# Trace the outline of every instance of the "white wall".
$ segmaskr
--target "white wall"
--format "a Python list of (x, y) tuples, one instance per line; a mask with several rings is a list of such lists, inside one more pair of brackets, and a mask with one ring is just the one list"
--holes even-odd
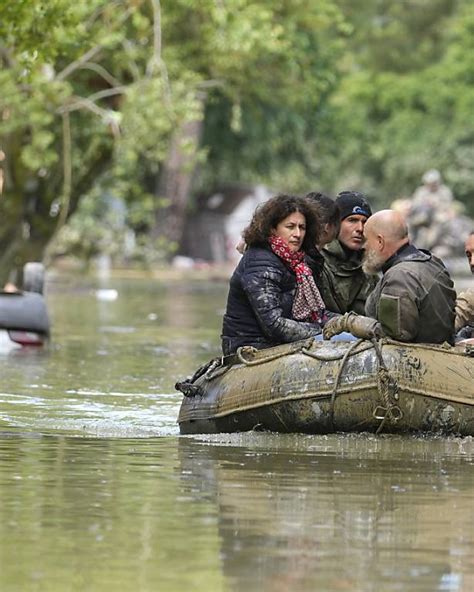
[(259, 185), (254, 187), (254, 191), (244, 198), (227, 219), (225, 224), (225, 228), (227, 247), (227, 254), (229, 261), (238, 262), (241, 256), (234, 248), (239, 241), (243, 230), (248, 225), (257, 206), (267, 200), (273, 195), (268, 188), (262, 185)]

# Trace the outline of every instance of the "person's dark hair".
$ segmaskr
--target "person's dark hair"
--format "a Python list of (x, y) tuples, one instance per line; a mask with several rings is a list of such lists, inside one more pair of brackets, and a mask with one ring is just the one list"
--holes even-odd
[(339, 207), (332, 198), (321, 192), (310, 192), (305, 197), (312, 200), (317, 204), (320, 214), (320, 219), (322, 224), (329, 224), (334, 226), (337, 228), (340, 224), (340, 211)]
[(250, 223), (243, 233), (243, 237), (246, 243), (249, 247), (256, 246), (264, 246), (268, 244), (268, 240), (276, 226), (288, 216), (295, 212), (298, 212), (305, 216), (306, 227), (306, 231), (302, 246), (302, 250), (307, 251), (316, 244), (320, 234), (321, 223), (319, 209), (315, 202), (305, 197), (281, 194), (270, 199), (257, 207)]

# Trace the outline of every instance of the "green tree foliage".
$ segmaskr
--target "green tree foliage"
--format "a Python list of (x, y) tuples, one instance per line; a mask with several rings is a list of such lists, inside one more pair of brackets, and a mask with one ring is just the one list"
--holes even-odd
[(340, 172), (338, 186), (350, 183), (368, 191), (379, 205), (387, 205), (396, 197), (409, 196), (420, 181), (422, 173), (430, 168), (438, 168), (453, 189), (456, 197), (469, 207), (474, 185), (473, 145), (474, 131), (472, 116), (474, 109), (474, 14), (470, 2), (445, 0), (427, 3), (423, 0), (396, 3), (374, 2), (344, 3), (346, 9), (350, 5), (355, 34), (351, 42), (352, 53), (345, 60), (346, 73), (331, 100), (328, 119), (323, 123), (329, 140), (325, 170), (337, 178), (337, 168)]
[[(189, 180), (196, 164), (217, 146), (218, 137), (209, 133), (201, 143), (201, 123), (212, 104), (230, 105), (230, 127), (237, 132), (241, 125), (267, 119), (274, 111), (276, 125), (261, 125), (261, 135), (255, 134), (254, 154), (279, 143), (282, 129), (289, 123), (295, 131), (304, 127), (304, 116), (334, 81), (330, 51), (337, 49), (337, 35), (344, 22), (333, 1), (214, 0), (160, 2), (156, 0), (50, 0), (23, 0), (5, 5), (1, 27), (2, 82), (0, 140), (6, 158), (3, 163), (5, 182), (1, 205), (2, 221), (0, 227), (1, 269), (22, 264), (26, 258), (37, 258), (52, 235), (75, 211), (80, 200), (97, 182), (134, 203), (154, 201), (154, 226), (168, 214), (182, 216), (189, 191)], [(276, 170), (283, 159), (272, 163), (268, 154), (266, 171)], [(328, 45), (321, 43), (320, 34), (326, 37)]]
[(208, 167), (204, 168), (201, 183), (206, 186), (215, 182), (260, 180), (267, 182), (276, 187), (306, 190), (310, 176), (317, 172), (319, 155), (315, 150), (314, 138), (319, 135), (318, 124), (328, 98), (339, 82), (337, 63), (344, 48), (344, 37), (350, 30), (334, 2), (302, 1), (295, 2), (266, 3), (274, 7), (272, 22), (281, 35), (281, 45), (278, 52), (250, 63), (240, 89), (227, 88), (219, 89), (207, 104), (204, 131), (204, 145), (209, 149)]
[(411, 0), (404, 2), (385, 0), (335, 0), (331, 8), (338, 11), (336, 35), (333, 23), (329, 29), (297, 26), (299, 42), (308, 48), (307, 74), (314, 79), (312, 87), (295, 84), (294, 89), (303, 102), (298, 105), (283, 102), (279, 96), (275, 102), (252, 98), (236, 103), (224, 94), (216, 96), (207, 106), (204, 138), (209, 150), (209, 165), (200, 179), (206, 187), (214, 180), (254, 179), (269, 183), (272, 187), (297, 191), (319, 188), (332, 192), (345, 188), (356, 188), (369, 194), (375, 205), (387, 207), (394, 198), (411, 195), (425, 170), (435, 167), (440, 169), (458, 199), (474, 212), (472, 194), (474, 186), (473, 157), (473, 66), (474, 44), (472, 3), (468, 0)]
[(90, 196), (84, 214), (89, 222), (102, 207), (93, 208), (94, 197), (106, 191), (127, 201), (130, 222), (137, 231), (150, 235), (158, 249), (176, 249), (190, 195), (196, 189), (211, 190), (216, 183), (235, 181), (262, 181), (277, 189), (303, 192), (320, 188), (333, 191), (349, 186), (365, 191), (380, 205), (387, 205), (393, 198), (411, 194), (425, 169), (439, 167), (458, 198), (468, 202), (474, 186), (472, 143), (474, 17), (470, 0), (239, 0), (15, 0), (0, 0), (0, 86), (0, 144), (4, 182), (0, 203), (0, 282), (14, 265), (21, 267), (25, 260), (40, 258), (48, 241), (76, 210), (85, 195)]

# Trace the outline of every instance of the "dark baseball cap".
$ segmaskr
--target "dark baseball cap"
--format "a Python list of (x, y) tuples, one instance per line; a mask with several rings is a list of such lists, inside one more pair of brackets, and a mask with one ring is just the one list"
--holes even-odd
[(338, 195), (335, 201), (339, 208), (340, 212), (340, 219), (341, 221), (351, 215), (362, 215), (368, 218), (372, 215), (372, 210), (366, 198), (362, 193), (355, 191), (341, 191)]

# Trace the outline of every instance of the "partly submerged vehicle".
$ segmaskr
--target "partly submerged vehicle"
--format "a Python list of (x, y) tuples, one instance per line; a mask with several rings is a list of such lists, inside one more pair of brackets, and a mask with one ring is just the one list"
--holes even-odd
[(0, 291), (0, 346), (4, 349), (10, 349), (17, 346), (41, 346), (48, 340), (50, 331), (50, 324), (45, 300), (43, 295), (44, 281), (44, 268), (42, 264), (32, 262), (25, 265), (23, 272), (23, 290), (15, 290)]
[(184, 395), (178, 419), (181, 434), (188, 434), (261, 430), (323, 434), (335, 432), (434, 432), (446, 434), (474, 435), (474, 348), (470, 346), (442, 346), (402, 343), (387, 339), (370, 341), (362, 340), (349, 342), (335, 341), (322, 342), (311, 339), (258, 351), (250, 347), (243, 347), (234, 355), (214, 359), (196, 371), (193, 377), (175, 385)]

